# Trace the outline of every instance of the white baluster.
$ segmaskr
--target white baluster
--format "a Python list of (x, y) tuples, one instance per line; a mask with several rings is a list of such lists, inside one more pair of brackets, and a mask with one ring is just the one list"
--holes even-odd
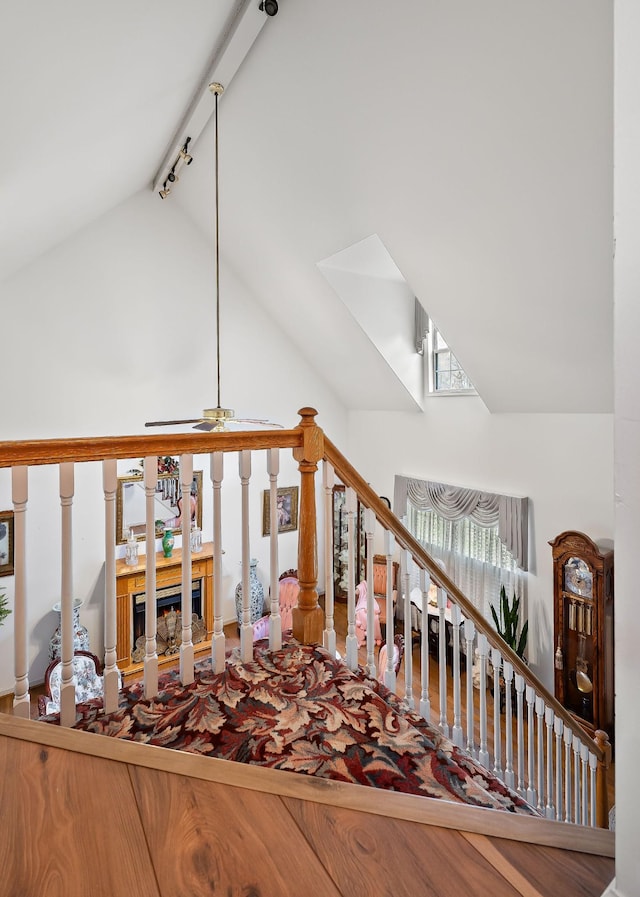
[(346, 649), (346, 664), (352, 670), (356, 670), (358, 665), (358, 651), (357, 638), (355, 632), (355, 574), (355, 519), (357, 511), (357, 496), (354, 489), (346, 486), (345, 493), (345, 506), (347, 521), (347, 538), (348, 552), (347, 575), (347, 626)]
[(182, 627), (180, 653), (180, 680), (183, 685), (188, 685), (194, 681), (194, 665), (195, 657), (192, 632), (192, 563), (190, 539), (191, 527), (191, 504), (190, 500), (193, 477), (193, 455), (184, 453), (180, 458), (180, 472), (182, 501), (181, 506), (182, 554), (182, 582), (181, 615)]
[(500, 677), (502, 662), (502, 657), (498, 648), (491, 647), (490, 655), (493, 671), (493, 707), (494, 729), (494, 759), (493, 772), (499, 778), (504, 779), (504, 772), (502, 768), (501, 744), (502, 740), (501, 711), (501, 690)]
[(366, 549), (365, 551), (366, 563), (367, 599), (367, 630), (366, 639), (367, 661), (367, 669), (371, 677), (376, 677), (376, 668), (374, 650), (374, 601), (373, 560), (373, 542), (376, 518), (374, 512), (368, 508), (364, 509), (364, 525)]
[(537, 743), (537, 809), (542, 813), (545, 807), (544, 800), (544, 724), (543, 720), (544, 712), (544, 701), (540, 696), (536, 697), (535, 707), (537, 723), (536, 727)]
[(334, 467), (327, 461), (323, 461), (324, 514), (325, 550), (325, 629), (323, 633), (323, 644), (325, 648), (332, 656), (336, 656), (336, 635), (334, 621), (334, 591), (333, 568), (334, 546), (333, 505), (333, 488), (335, 484)]
[(555, 786), (555, 818), (562, 821), (563, 807), (563, 780), (562, 749), (562, 741), (564, 726), (563, 720), (557, 716), (554, 721), (555, 747), (556, 747), (555, 760), (556, 783)]
[(445, 615), (447, 604), (447, 594), (443, 588), (438, 587), (437, 594), (439, 617), (439, 630), (438, 634), (439, 656), (439, 706), (440, 714), (439, 727), (441, 731), (446, 737), (450, 737), (450, 731), (447, 716), (447, 677), (446, 646), (447, 636)]
[(221, 495), (221, 488), (223, 477), (224, 453), (216, 452), (210, 455), (210, 476), (213, 488), (213, 508), (214, 568), (213, 572), (214, 584), (213, 604), (214, 620), (211, 653), (212, 668), (217, 673), (223, 672), (225, 667), (225, 638), (223, 624), (222, 560)]
[(512, 695), (513, 667), (509, 662), (504, 662), (503, 666), (505, 686), (505, 782), (512, 790), (515, 786), (515, 778), (513, 766), (513, 736), (512, 713)]
[(524, 797), (525, 793), (524, 770), (524, 727), (523, 700), (525, 684), (524, 677), (519, 674), (515, 674), (515, 683), (517, 714), (517, 790), (520, 795)]
[(239, 453), (239, 472), (241, 484), (242, 506), (241, 520), (242, 528), (242, 617), (240, 631), (240, 650), (242, 662), (248, 662), (253, 659), (253, 629), (251, 623), (251, 614), (250, 601), (251, 597), (250, 580), (250, 543), (249, 488), (251, 472), (251, 451), (244, 450)]
[(452, 733), (452, 740), (455, 745), (463, 748), (463, 731), (461, 723), (461, 687), (460, 664), (460, 628), (462, 620), (460, 608), (455, 602), (451, 608), (453, 647), (452, 666), (453, 664), (453, 692), (454, 714)]
[(270, 483), (270, 609), (269, 632), (269, 644), (271, 650), (280, 650), (282, 646), (282, 625), (279, 600), (279, 570), (278, 547), (277, 488), (277, 480), (279, 472), (279, 451), (276, 447), (267, 451), (267, 467)]
[(563, 736), (564, 744), (565, 766), (565, 794), (564, 807), (565, 811), (564, 820), (567, 823), (572, 822), (571, 812), (572, 796), (571, 753), (571, 746), (573, 735), (571, 728), (565, 725)]
[(589, 820), (588, 824), (592, 827), (596, 827), (596, 805), (597, 801), (596, 790), (596, 782), (597, 760), (596, 755), (590, 752), (588, 758), (590, 778), (590, 790), (589, 813)]
[(14, 667), (15, 683), (13, 705), (13, 715), (29, 719), (30, 715), (30, 701), (28, 669), (27, 606), (26, 573), (26, 511), (28, 499), (28, 467), (12, 467), (12, 498), (14, 509), (14, 611), (13, 617), (14, 635)]
[(581, 743), (577, 734), (574, 734), (572, 743), (574, 778), (574, 822), (580, 825), (581, 817), (581, 788), (580, 765), (580, 753)]
[(59, 472), (60, 478), (60, 493), (62, 524), (61, 528), (62, 554), (61, 605), (61, 655), (60, 724), (67, 727), (75, 724), (75, 685), (73, 659), (74, 651), (73, 612), (72, 526), (72, 513), (74, 490), (74, 464), (69, 462), (60, 464)]
[(535, 786), (534, 758), (535, 754), (534, 712), (535, 700), (535, 692), (532, 686), (527, 686), (526, 691), (527, 713), (527, 780), (526, 800), (530, 805), (535, 807), (537, 803), (537, 794)]
[[(410, 586), (410, 573), (411, 555), (408, 550), (403, 550), (402, 555), (402, 577), (404, 596), (404, 628), (405, 650), (405, 700), (408, 706), (412, 711), (415, 707), (415, 703), (413, 695), (412, 671), (412, 638), (411, 615)], [(393, 643), (388, 642), (389, 653), (394, 654)]]
[(580, 745), (581, 777), (581, 793), (582, 791), (581, 802), (582, 809), (581, 818), (581, 824), (584, 826), (588, 825), (588, 812), (589, 808), (588, 793), (588, 748), (585, 743)]
[(552, 708), (546, 706), (545, 711), (546, 745), (546, 792), (547, 800), (545, 813), (548, 819), (555, 819), (555, 809), (553, 803), (553, 733), (554, 713)]
[(481, 765), (489, 769), (489, 755), (487, 739), (487, 704), (486, 700), (487, 680), (487, 666), (488, 644), (486, 636), (481, 633), (478, 636), (478, 654), (480, 665), (480, 704), (479, 709), (480, 721), (480, 742), (478, 754), (478, 759)]
[(463, 626), (466, 645), (466, 660), (467, 664), (466, 687), (466, 717), (467, 725), (466, 750), (472, 757), (477, 758), (477, 752), (475, 744), (474, 723), (473, 669), (474, 653), (475, 625), (472, 620), (465, 620)]
[[(388, 646), (392, 646), (394, 642), (395, 629), (394, 622), (393, 591), (393, 553), (395, 549), (395, 538), (389, 531), (385, 530), (386, 580), (386, 641)], [(393, 665), (394, 652), (392, 647), (387, 652), (387, 666), (384, 673), (384, 685), (392, 691), (396, 690), (396, 677)]]
[(421, 665), (420, 669), (421, 673), (421, 688), (420, 713), (425, 720), (430, 721), (431, 715), (431, 710), (429, 690), (429, 663), (428, 630), (429, 623), (428, 614), (428, 601), (429, 579), (424, 569), (420, 568), (420, 587), (422, 595), (421, 606), (421, 638), (420, 649)]
[(103, 687), (104, 691), (103, 704), (105, 713), (113, 713), (118, 707), (118, 679), (117, 656), (116, 575), (116, 558), (115, 554), (116, 536), (116, 501), (117, 479), (117, 463), (115, 459), (102, 461), (103, 475), (103, 488), (105, 503), (105, 630), (104, 636), (105, 662), (103, 677)]
[(157, 456), (149, 456), (144, 458), (144, 479), (146, 514), (146, 559), (145, 582), (145, 654), (143, 663), (144, 671), (144, 693), (146, 698), (150, 698), (156, 695), (158, 691), (158, 663), (156, 634), (157, 630), (156, 557), (155, 548), (155, 500), (157, 481)]

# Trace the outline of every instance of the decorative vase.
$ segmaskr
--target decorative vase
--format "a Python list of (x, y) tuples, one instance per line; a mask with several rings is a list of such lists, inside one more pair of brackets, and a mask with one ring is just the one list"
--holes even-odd
[[(83, 602), (81, 599), (73, 599), (73, 648), (74, 652), (81, 650), (90, 651), (89, 636), (87, 629), (80, 624), (79, 615), (79, 609)], [(49, 656), (50, 660), (58, 659), (61, 655), (62, 632), (61, 631), (61, 602), (57, 602), (52, 609), (59, 615), (59, 622), (49, 642)]]
[[(258, 563), (257, 559), (251, 559), (249, 580), (250, 590), (250, 619), (251, 625), (263, 616), (264, 600), (264, 589), (257, 576), (256, 568)], [(235, 600), (237, 621), (239, 625), (242, 623), (242, 607), (243, 593), (242, 580), (237, 585), (235, 591)]]
[(138, 563), (138, 543), (132, 528), (129, 532), (125, 550), (125, 563), (129, 566), (136, 566)]
[(192, 553), (198, 553), (202, 551), (202, 534), (201, 530), (197, 525), (193, 525), (191, 529), (190, 536), (190, 548)]
[(162, 545), (164, 557), (168, 558), (172, 557), (172, 553), (174, 544), (174, 534), (170, 528), (165, 528), (162, 540)]

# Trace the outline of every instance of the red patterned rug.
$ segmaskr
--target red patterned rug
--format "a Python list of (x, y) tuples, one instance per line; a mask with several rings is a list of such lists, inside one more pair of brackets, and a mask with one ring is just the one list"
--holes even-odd
[[(400, 700), (376, 680), (352, 671), (322, 648), (290, 642), (279, 651), (271, 652), (264, 641), (254, 646), (254, 662), (242, 663), (236, 648), (229, 652), (225, 672), (214, 674), (209, 659), (197, 665), (194, 683), (183, 687), (176, 670), (160, 675), (158, 696), (145, 700), (141, 681), (123, 688), (118, 711), (105, 716), (100, 700), (79, 705), (77, 729), (235, 761), (485, 807), (538, 816), (533, 808), (418, 715), (405, 710)], [(57, 714), (41, 718), (50, 723), (59, 722)]]

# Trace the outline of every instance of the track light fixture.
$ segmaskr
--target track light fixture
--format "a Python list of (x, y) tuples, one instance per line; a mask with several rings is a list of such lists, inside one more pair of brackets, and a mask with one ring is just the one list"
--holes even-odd
[(170, 187), (167, 186), (167, 181), (165, 181), (163, 185), (163, 187), (159, 192), (160, 197), (163, 199), (167, 198), (171, 191)]
[(173, 185), (179, 181), (178, 170), (181, 165), (190, 165), (194, 158), (188, 153), (188, 146), (191, 138), (187, 137), (167, 175), (162, 187), (158, 192), (161, 198), (165, 200), (172, 190), (168, 184)]
[(188, 145), (191, 139), (190, 137), (187, 137), (185, 143), (181, 148), (179, 153), (179, 157), (185, 165), (190, 165), (194, 158), (188, 153)]
[(267, 16), (273, 17), (277, 15), (278, 11), (278, 4), (277, 0), (261, 0), (259, 6), (259, 10), (265, 12)]

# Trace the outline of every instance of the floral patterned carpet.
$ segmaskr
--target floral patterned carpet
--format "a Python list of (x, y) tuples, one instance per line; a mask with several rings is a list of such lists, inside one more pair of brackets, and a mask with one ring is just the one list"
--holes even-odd
[[(105, 716), (99, 699), (79, 705), (76, 729), (247, 763), (478, 806), (536, 815), (535, 810), (419, 716), (404, 709), (400, 700), (377, 681), (352, 671), (319, 646), (302, 646), (292, 640), (279, 651), (270, 651), (265, 641), (254, 645), (254, 662), (242, 663), (237, 648), (229, 652), (225, 672), (214, 674), (209, 660), (198, 663), (194, 683), (182, 687), (177, 670), (160, 675), (159, 694), (152, 699), (144, 699), (141, 681), (123, 688), (118, 711)], [(50, 723), (58, 722), (57, 714), (41, 718)]]

